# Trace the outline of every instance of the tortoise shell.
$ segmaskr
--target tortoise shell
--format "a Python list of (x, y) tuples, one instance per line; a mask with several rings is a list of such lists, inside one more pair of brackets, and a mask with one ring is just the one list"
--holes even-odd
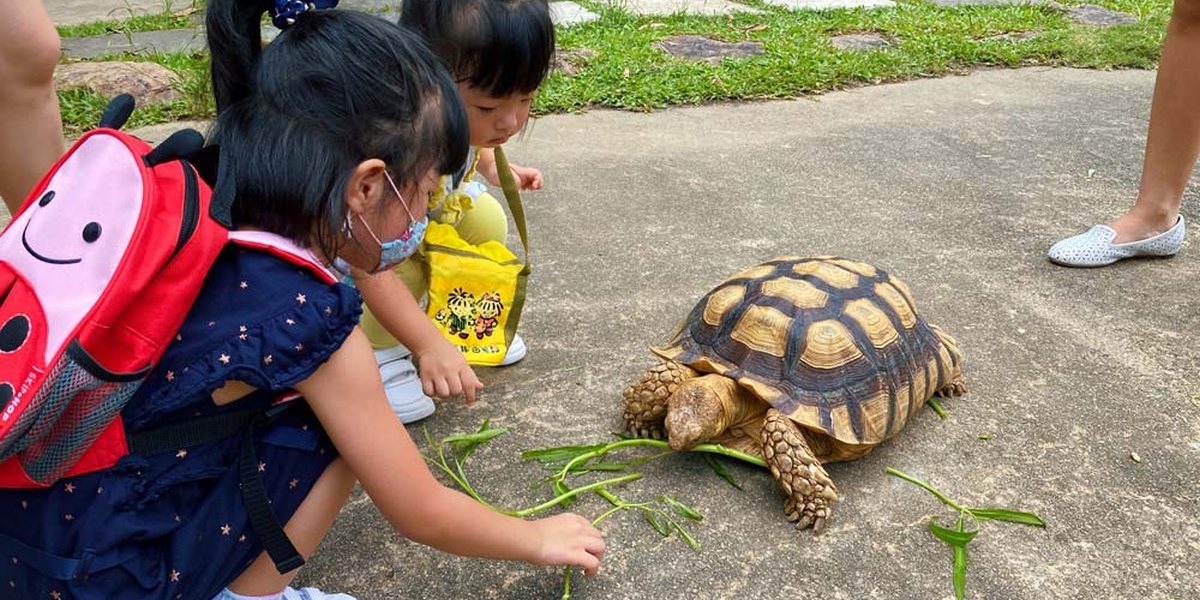
[(717, 373), (728, 377), (799, 424), (850, 444), (877, 444), (897, 433), (934, 392), (950, 383), (958, 356), (946, 350), (937, 330), (920, 318), (908, 287), (898, 279), (869, 264), (833, 257), (803, 258), (783, 257), (746, 269), (713, 289), (700, 300), (667, 345), (652, 350), (660, 357), (682, 363), (702, 373)]

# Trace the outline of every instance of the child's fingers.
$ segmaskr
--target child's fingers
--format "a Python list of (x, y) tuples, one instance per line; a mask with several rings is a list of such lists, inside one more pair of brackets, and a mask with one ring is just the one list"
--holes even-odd
[(446, 398), (450, 396), (450, 387), (445, 378), (438, 378), (435, 382), (435, 393), (438, 398)]

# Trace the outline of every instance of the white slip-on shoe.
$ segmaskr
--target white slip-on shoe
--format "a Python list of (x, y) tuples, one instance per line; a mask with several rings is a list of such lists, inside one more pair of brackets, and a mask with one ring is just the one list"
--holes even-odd
[(386, 396), (395, 414), (406, 424), (415, 422), (434, 414), (436, 407), (432, 399), (425, 395), (418, 372), (413, 363), (409, 351), (401, 345), (390, 348), (376, 350), (375, 355)]
[(280, 600), (357, 600), (352, 596), (340, 593), (332, 594), (323, 592), (316, 588), (306, 587), (298, 590), (291, 587), (286, 587)]
[(522, 338), (519, 334), (514, 334), (513, 340), (509, 345), (505, 357), (498, 366), (508, 366), (516, 363), (523, 359), (527, 353), (527, 348)]
[(1142, 240), (1119, 244), (1113, 244), (1117, 232), (1105, 225), (1097, 225), (1085, 232), (1058, 242), (1051, 247), (1048, 253), (1049, 259), (1056, 264), (1073, 267), (1097, 267), (1109, 265), (1124, 259), (1136, 257), (1166, 257), (1174, 255), (1182, 248), (1186, 235), (1186, 228), (1183, 216), (1179, 215), (1175, 224), (1165, 232)]

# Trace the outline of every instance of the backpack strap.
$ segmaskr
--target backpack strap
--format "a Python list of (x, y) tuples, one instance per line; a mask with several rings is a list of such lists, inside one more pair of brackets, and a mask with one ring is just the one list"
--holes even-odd
[(229, 237), (230, 241), (239, 246), (262, 250), (295, 265), (305, 267), (311, 271), (321, 280), (331, 284), (337, 282), (341, 279), (319, 260), (311, 250), (301, 247), (291, 240), (280, 235), (263, 231), (239, 230), (230, 232)]

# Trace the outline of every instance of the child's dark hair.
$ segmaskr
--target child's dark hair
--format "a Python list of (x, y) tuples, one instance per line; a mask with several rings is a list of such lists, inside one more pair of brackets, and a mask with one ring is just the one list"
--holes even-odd
[(469, 137), (464, 109), (448, 73), (420, 38), (397, 24), (368, 14), (345, 10), (308, 11), (264, 48), (261, 41), (260, 22), (270, 0), (208, 0), (207, 30), (218, 115), (212, 140), (220, 147), (220, 170), (213, 201), (232, 201), (233, 223), (277, 233), (305, 245), (313, 242), (331, 260), (345, 240), (342, 231), (346, 219), (345, 190), (354, 168), (364, 160), (378, 158), (386, 162), (398, 185), (416, 181), (434, 167), (442, 174), (451, 173), (465, 161)]
[(555, 50), (555, 35), (547, 0), (406, 0), (402, 5), (400, 23), (416, 30), (448, 65), (455, 79), (495, 97), (534, 92), (548, 75)]

